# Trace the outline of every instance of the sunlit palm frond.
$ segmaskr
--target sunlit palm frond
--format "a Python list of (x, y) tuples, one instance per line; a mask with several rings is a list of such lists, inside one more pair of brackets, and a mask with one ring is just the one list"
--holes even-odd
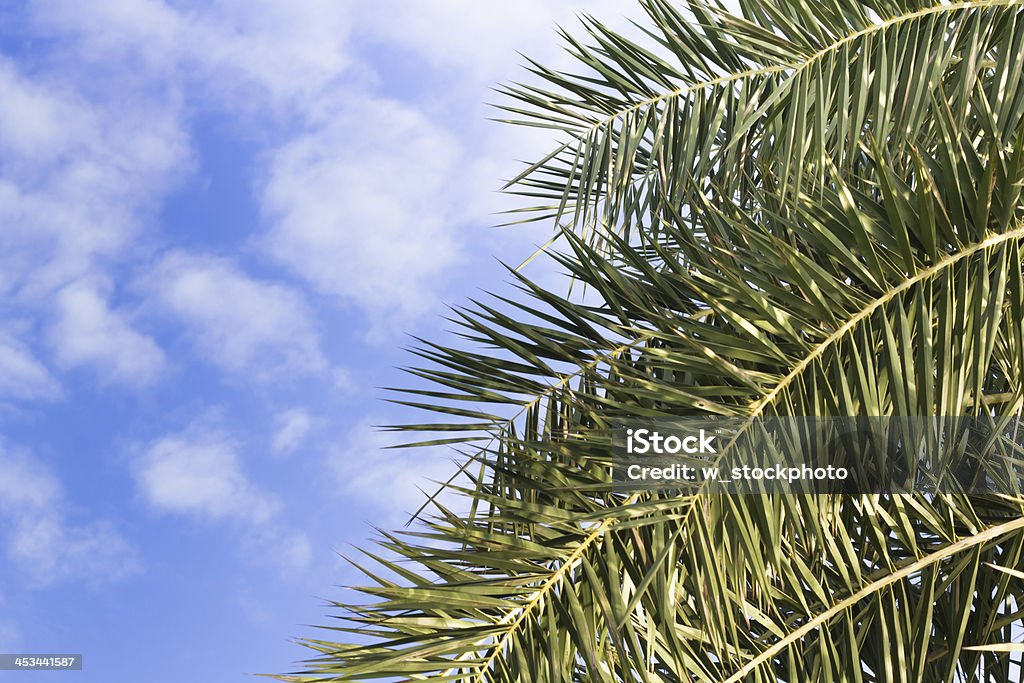
[[(601, 241), (566, 230), (561, 266), (590, 293), (589, 304), (550, 291), (513, 271), (522, 295), (475, 303), (455, 315), (465, 341), (459, 346), (425, 343), (416, 351), (426, 364), (411, 371), (430, 384), (398, 399), (435, 415), (404, 430), (461, 445), (469, 457), (466, 478), (450, 487), (473, 507), (473, 515), (455, 514), (435, 500), (421, 529), (384, 536), (381, 551), (360, 564), (370, 582), (361, 601), (339, 606), (343, 619), (324, 639), (305, 642), (319, 654), (289, 680), (626, 681), (1018, 681), (1021, 676), (1016, 646), (1024, 620), (1024, 497), (952, 495), (767, 496), (622, 494), (610, 487), (608, 426), (620, 417), (1019, 414), (1024, 406), (1024, 154), (1019, 71), (1008, 71), (1024, 19), (1015, 3), (822, 2), (813, 17), (809, 3), (745, 3), (749, 24), (694, 6), (704, 29), (681, 28), (682, 13), (654, 0), (646, 7), (677, 38), (678, 78), (711, 78), (715, 70), (766, 67), (798, 50), (805, 58), (840, 40), (852, 50), (847, 66), (871, 52), (871, 83), (909, 73), (951, 46), (989, 45), (950, 56), (937, 81), (914, 79), (894, 90), (909, 102), (926, 90), (927, 114), (912, 127), (895, 106), (871, 113), (839, 152), (841, 134), (821, 135), (823, 155), (800, 133), (804, 153), (787, 160), (784, 120), (801, 133), (787, 96), (767, 101), (750, 167), (738, 185), (722, 155), (708, 162), (665, 155), (657, 175), (627, 174), (658, 209), (631, 223), (616, 213)], [(640, 92), (632, 50), (596, 28), (615, 57), (586, 76), (628, 95), (591, 104), (612, 113)], [(949, 42), (907, 45), (929, 20)], [(822, 120), (856, 116), (859, 98), (850, 96)], [(738, 144), (734, 127), (710, 135), (725, 155)], [(574, 196), (581, 184), (572, 173), (562, 176), (562, 196)], [(760, 49), (729, 47), (740, 33)], [(681, 201), (672, 177), (689, 184)], [(733, 33), (707, 33), (713, 24)]]
[(1024, 67), (1024, 37), (1019, 0), (912, 1), (776, 0), (742, 2), (744, 17), (736, 17), (715, 3), (692, 2), (678, 6), (666, 0), (646, 0), (642, 3), (650, 18), (635, 41), (593, 19), (586, 20), (587, 40), (565, 35), (581, 69), (577, 75), (531, 65), (543, 84), (506, 87), (510, 121), (559, 130), (565, 138), (556, 149), (511, 180), (508, 189), (534, 199), (526, 210), (529, 219), (552, 219), (599, 246), (610, 231), (628, 234), (636, 226), (656, 227), (668, 210), (692, 206), (698, 194), (713, 186), (736, 194), (741, 200), (769, 174), (780, 184), (779, 192), (796, 196), (831, 163), (843, 169), (857, 165), (860, 141), (867, 136), (879, 141), (884, 151), (914, 145), (927, 152), (942, 142), (936, 120), (947, 108), (958, 121), (990, 115), (1003, 131), (1015, 130), (1024, 112), (1018, 75)]

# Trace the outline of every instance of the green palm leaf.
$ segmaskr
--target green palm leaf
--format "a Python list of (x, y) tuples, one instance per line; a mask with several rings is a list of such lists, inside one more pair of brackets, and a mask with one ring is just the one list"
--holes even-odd
[(382, 537), (382, 552), (367, 557), (365, 599), (346, 605), (330, 639), (305, 641), (317, 654), (293, 680), (624, 681), (1019, 681), (1018, 641), (1024, 618), (1024, 499), (1018, 496), (924, 495), (796, 496), (621, 494), (611, 488), (608, 428), (616, 418), (721, 415), (737, 417), (824, 415), (1019, 415), (1024, 404), (1024, 231), (1021, 69), (1024, 18), (1018, 2), (743, 2), (745, 20), (694, 2), (685, 10), (648, 0), (653, 48), (642, 48), (590, 20), (591, 48), (566, 36), (588, 71), (571, 77), (534, 67), (558, 92), (517, 85), (522, 117), (571, 132), (571, 141), (518, 180), (570, 222), (558, 263), (592, 295), (584, 302), (553, 293), (513, 270), (520, 296), (475, 303), (453, 316), (466, 342), (457, 348), (424, 341), (415, 353), (426, 363), (410, 372), (429, 383), (397, 400), (435, 414), (433, 421), (396, 427), (433, 444), (437, 433), (466, 450), (465, 476), (449, 484), (470, 506), (471, 514), (454, 514), (433, 497), (419, 529)]
[(600, 244), (611, 230), (628, 234), (634, 225), (656, 226), (664, 217), (666, 202), (676, 208), (692, 205), (695, 195), (716, 184), (741, 194), (762, 185), (762, 173), (770, 170), (780, 183), (779, 192), (797, 195), (829, 162), (843, 168), (857, 164), (860, 140), (869, 134), (891, 150), (914, 144), (924, 149), (939, 143), (936, 106), (948, 107), (959, 121), (971, 115), (980, 88), (1003, 88), (995, 114), (1008, 131), (1018, 126), (1022, 112), (1018, 75), (1024, 66), (1024, 45), (1017, 27), (1019, 0), (970, 0), (963, 2), (893, 1), (742, 2), (744, 18), (733, 16), (716, 3), (691, 2), (683, 9), (663, 0), (643, 0), (653, 25), (644, 27), (653, 44), (645, 49), (594, 20), (586, 22), (592, 46), (566, 36), (571, 50), (585, 70), (583, 76), (557, 72), (534, 63), (532, 70), (545, 85), (512, 85), (504, 91), (515, 101), (503, 107), (515, 116), (509, 121), (562, 130), (565, 142), (509, 182), (507, 188), (540, 202), (526, 209), (531, 219), (551, 219)]

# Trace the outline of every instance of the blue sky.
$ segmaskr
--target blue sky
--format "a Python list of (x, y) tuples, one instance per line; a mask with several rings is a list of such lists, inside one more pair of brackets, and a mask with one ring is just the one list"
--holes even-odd
[[(336, 553), (373, 535), (369, 525), (396, 526), (419, 504), (419, 488), (452, 469), (445, 452), (379, 452), (391, 440), (372, 425), (412, 418), (380, 400), (379, 386), (401, 384), (407, 334), (442, 335), (444, 307), (506, 280), (494, 257), (516, 263), (548, 236), (544, 225), (493, 231), (493, 213), (511, 204), (493, 191), (518, 168), (513, 160), (535, 158), (551, 144), (543, 134), (487, 122), (492, 85), (522, 76), (517, 49), (552, 64), (565, 60), (552, 28), (582, 9), (615, 21), (633, 5), (612, 0), (563, 1), (385, 0), (105, 0), (89, 1), (0, 2), (0, 512), (0, 652), (83, 652), (83, 673), (32, 674), (33, 681), (243, 681), (247, 672), (284, 672), (306, 653), (289, 640), (316, 632), (303, 625), (328, 623), (324, 599), (345, 597), (339, 586), (357, 579)], [(531, 275), (552, 278), (538, 262)]]

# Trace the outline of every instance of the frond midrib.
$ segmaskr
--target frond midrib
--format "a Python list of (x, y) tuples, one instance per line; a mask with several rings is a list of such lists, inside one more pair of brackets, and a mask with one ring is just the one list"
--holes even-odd
[(775, 401), (783, 391), (830, 348), (855, 329), (876, 311), (917, 285), (922, 283), (950, 268), (962, 261), (988, 249), (1013, 240), (1024, 238), (1024, 223), (1011, 230), (994, 234), (979, 242), (947, 256), (928, 268), (920, 271), (885, 292), (856, 313), (824, 340), (812, 349), (768, 394), (753, 405), (749, 421), (759, 417), (767, 407)]
[[(776, 386), (772, 391), (758, 402), (737, 434), (741, 434), (771, 403), (817, 359), (879, 309), (903, 293), (982, 251), (1016, 239), (1024, 239), (1024, 223), (1013, 230), (995, 234), (962, 250), (950, 255), (888, 290), (861, 309), (807, 355)], [(587, 549), (618, 523), (619, 518), (609, 518), (602, 521), (573, 551), (566, 560), (530, 597), (522, 606), (505, 614), (495, 625), (509, 624), (509, 628), (501, 634), (474, 680), (478, 683), (483, 683), (490, 664), (502, 651), (522, 623), (575, 565)], [(703, 481), (693, 495), (693, 499), (679, 525), (685, 525), (696, 506), (696, 501), (704, 492), (707, 482)], [(635, 494), (622, 503), (628, 506), (640, 498)], [(1024, 518), (1011, 523), (1024, 527)], [(719, 461), (728, 450), (731, 443), (718, 456)], [(871, 585), (887, 580), (888, 576)]]
[[(573, 135), (572, 139), (560, 145), (556, 151), (545, 158), (550, 158), (570, 147), (574, 143), (584, 140), (605, 126), (632, 113), (667, 100), (687, 95), (702, 90), (751, 78), (790, 71), (792, 78), (831, 53), (860, 38), (882, 32), (890, 27), (940, 13), (996, 7), (1024, 6), (1024, 0), (964, 0), (951, 4), (939, 4), (890, 18), (849, 34), (814, 53), (805, 59), (777, 65), (750, 69), (684, 86), (629, 105), (597, 121)], [(510, 187), (526, 176), (520, 176), (505, 187)]]
[(917, 572), (962, 552), (1024, 529), (1024, 516), (1003, 524), (986, 528), (938, 550), (872, 582), (838, 602), (787, 635), (749, 661), (722, 683), (737, 683), (744, 680), (746, 676), (815, 629), (825, 624), (838, 614), (873, 594), (906, 578)]

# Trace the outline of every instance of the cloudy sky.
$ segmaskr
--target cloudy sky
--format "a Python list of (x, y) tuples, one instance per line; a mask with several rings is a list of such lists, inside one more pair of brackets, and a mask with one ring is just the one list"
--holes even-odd
[(254, 680), (246, 673), (287, 671), (305, 652), (289, 641), (329, 621), (323, 600), (345, 597), (339, 586), (356, 580), (337, 555), (372, 535), (371, 525), (396, 526), (418, 505), (420, 489), (452, 469), (445, 453), (380, 453), (389, 440), (372, 426), (410, 417), (380, 400), (379, 386), (400, 384), (409, 333), (437, 337), (444, 307), (505, 280), (496, 258), (517, 264), (548, 236), (544, 226), (490, 230), (510, 201), (494, 192), (523, 159), (536, 158), (551, 142), (541, 134), (489, 122), (492, 85), (524, 76), (517, 50), (554, 65), (565, 60), (553, 28), (585, 10), (617, 24), (635, 8), (624, 0), (421, 0), (9, 0), (0, 6), (0, 652), (75, 652), (86, 657), (82, 674), (34, 674), (33, 680), (223, 682)]

